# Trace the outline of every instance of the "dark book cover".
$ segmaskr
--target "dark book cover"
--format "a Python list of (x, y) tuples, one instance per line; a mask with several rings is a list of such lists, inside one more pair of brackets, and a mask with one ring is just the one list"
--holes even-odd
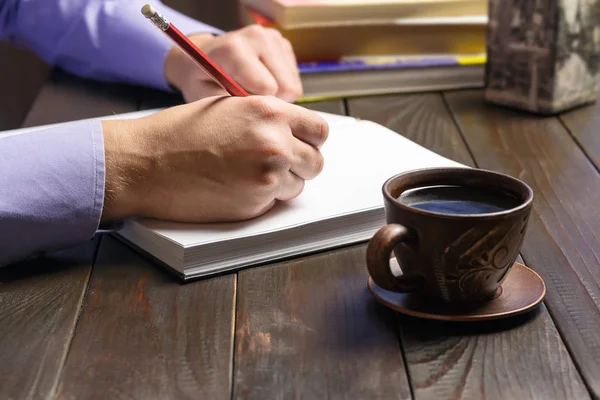
[(600, 87), (600, 0), (489, 0), (489, 19), (487, 43), (487, 54), (485, 99), (489, 102), (540, 113), (551, 114), (595, 101)]

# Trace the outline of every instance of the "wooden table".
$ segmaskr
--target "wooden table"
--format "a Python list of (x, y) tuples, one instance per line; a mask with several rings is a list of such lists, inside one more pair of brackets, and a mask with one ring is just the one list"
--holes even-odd
[[(536, 200), (522, 255), (525, 263), (543, 276), (548, 290), (545, 303), (534, 312), (508, 320), (484, 323), (440, 323), (402, 316), (378, 305), (366, 288), (365, 243), (183, 285), (109, 235), (47, 258), (0, 270), (0, 398), (21, 399), (58, 398), (62, 399), (115, 398), (292, 399), (300, 398), (403, 399), (575, 399), (600, 398), (600, 177), (600, 123), (594, 122), (595, 106), (587, 107), (546, 119), (483, 104), (480, 90), (456, 92), (383, 96), (307, 104), (310, 108), (374, 120), (428, 148), (464, 164), (504, 172), (527, 181), (535, 191)], [(46, 83), (28, 113), (24, 126), (100, 116), (178, 103), (179, 98), (140, 88), (91, 83), (55, 72)]]

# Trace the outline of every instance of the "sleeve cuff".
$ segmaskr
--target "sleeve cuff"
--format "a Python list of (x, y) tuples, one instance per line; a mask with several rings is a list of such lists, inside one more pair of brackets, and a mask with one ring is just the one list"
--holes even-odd
[(92, 238), (99, 226), (104, 200), (105, 168), (104, 143), (100, 121), (84, 120), (9, 136), (0, 140), (0, 172), (0, 188), (11, 188), (10, 192), (0, 190), (0, 246), (0, 265), (16, 261), (38, 252), (49, 252), (74, 246)]
[(122, 229), (124, 226), (124, 221), (120, 220), (121, 221), (118, 221), (107, 223), (100, 224), (100, 225), (96, 231), (96, 234), (99, 234), (112, 233)]

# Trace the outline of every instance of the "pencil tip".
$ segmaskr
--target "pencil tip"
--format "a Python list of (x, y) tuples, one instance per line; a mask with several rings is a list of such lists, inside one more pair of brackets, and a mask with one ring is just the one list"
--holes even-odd
[(156, 13), (156, 11), (151, 5), (147, 4), (143, 6), (141, 10), (142, 14), (147, 18), (149, 18), (153, 17)]

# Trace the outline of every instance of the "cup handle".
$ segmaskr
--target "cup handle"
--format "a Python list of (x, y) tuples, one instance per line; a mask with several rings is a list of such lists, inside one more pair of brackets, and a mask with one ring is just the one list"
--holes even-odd
[(381, 289), (397, 292), (413, 292), (419, 290), (423, 285), (426, 278), (421, 275), (416, 275), (408, 276), (404, 275), (397, 277), (392, 274), (390, 267), (390, 259), (391, 253), (396, 245), (401, 241), (405, 241), (411, 237), (408, 229), (401, 225), (397, 224), (388, 224), (378, 230), (369, 242), (367, 249), (367, 268), (372, 279)]

